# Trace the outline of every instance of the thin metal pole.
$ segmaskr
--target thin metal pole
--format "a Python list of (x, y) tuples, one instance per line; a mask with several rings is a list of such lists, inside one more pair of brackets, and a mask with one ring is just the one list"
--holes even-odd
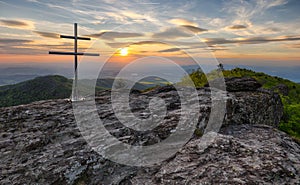
[[(78, 98), (77, 85), (78, 77), (78, 73), (77, 69), (78, 65), (78, 59), (77, 54), (74, 55), (75, 67), (74, 65), (75, 69), (75, 85), (74, 83), (75, 88), (74, 93), (75, 93), (73, 99), (76, 101)], [(74, 52), (77, 53), (77, 23), (74, 23), (74, 38), (75, 36), (74, 41)]]

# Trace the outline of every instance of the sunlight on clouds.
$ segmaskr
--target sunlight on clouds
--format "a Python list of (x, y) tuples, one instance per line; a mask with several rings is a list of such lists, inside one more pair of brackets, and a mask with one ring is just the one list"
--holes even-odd
[(20, 29), (33, 30), (35, 27), (34, 22), (29, 20), (25, 20), (19, 19), (15, 20), (9, 19), (0, 19), (0, 26), (2, 27), (6, 27), (16, 29)]
[[(236, 57), (240, 58), (285, 56), (287, 52), (296, 59), (299, 47), (300, 17), (294, 18), (298, 12), (290, 12), (288, 0), (256, 0), (250, 1), (230, 0), (219, 3), (212, 1), (174, 1), (170, 2), (160, 1), (161, 6), (138, 4), (138, 1), (91, 1), (87, 3), (80, 0), (71, 2), (63, 1), (50, 2), (35, 0), (27, 0), (28, 9), (24, 9), (24, 16), (22, 16), (22, 6), (12, 1), (1, 3), (5, 9), (15, 9), (19, 11), (19, 17), (12, 18), (13, 13), (6, 12), (9, 16), (0, 18), (1, 31), (0, 36), (4, 38), (11, 37), (20, 38), (15, 40), (6, 40), (7, 44), (2, 46), (2, 53), (6, 52), (15, 54), (34, 53), (45, 53), (50, 49), (68, 50), (72, 48), (72, 40), (59, 39), (59, 34), (73, 35), (73, 22), (79, 22), (79, 35), (91, 37), (94, 42), (100, 39), (98, 43), (93, 45), (92, 50), (99, 52), (103, 51), (103, 55), (107, 55), (121, 48), (128, 48), (130, 52), (122, 57), (118, 55), (124, 61), (131, 56), (144, 55), (175, 56), (179, 58), (182, 54), (180, 50), (174, 46), (158, 43), (162, 42), (168, 42), (181, 47), (189, 51), (195, 56), (202, 56), (211, 51), (221, 58)], [(91, 46), (91, 42), (79, 41), (80, 49), (84, 50)], [(35, 9), (36, 4), (41, 9)]]
[(180, 18), (175, 18), (177, 19), (172, 19), (167, 22), (177, 25), (187, 25), (194, 26), (198, 26), (198, 24), (194, 22), (184, 19)]

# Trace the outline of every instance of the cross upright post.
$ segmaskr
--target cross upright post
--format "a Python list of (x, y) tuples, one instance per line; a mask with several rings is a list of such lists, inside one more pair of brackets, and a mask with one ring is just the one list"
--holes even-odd
[(77, 40), (91, 40), (90, 38), (84, 37), (78, 37), (77, 24), (78, 23), (74, 23), (74, 36), (60, 35), (60, 38), (73, 39), (74, 39), (74, 52), (65, 52), (53, 51), (49, 51), (49, 54), (66, 55), (74, 55), (74, 87), (72, 95), (72, 101), (77, 101), (79, 100), (78, 95), (78, 87), (77, 89), (78, 83), (78, 55), (95, 56), (99, 56), (99, 54), (95, 53), (86, 53), (78, 52), (78, 45)]
[[(78, 69), (77, 71), (78, 65), (78, 58), (76, 54), (74, 56), (74, 64), (75, 62), (74, 66), (75, 64), (74, 69), (75, 67), (74, 71), (75, 81), (74, 87), (75, 85), (74, 92), (77, 99), (78, 97), (78, 92), (77, 88), (78, 84), (77, 86), (78, 78)], [(77, 23), (74, 23), (74, 53), (77, 53)]]

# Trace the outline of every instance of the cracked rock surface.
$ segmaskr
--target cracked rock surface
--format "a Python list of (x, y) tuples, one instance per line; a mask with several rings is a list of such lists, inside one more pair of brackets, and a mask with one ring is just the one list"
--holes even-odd
[[(276, 129), (283, 111), (279, 96), (270, 91), (259, 89), (240, 92), (225, 92), (227, 103), (226, 115), (220, 133), (208, 133), (201, 137), (209, 116), (211, 104), (210, 92), (208, 88), (197, 89), (200, 105), (199, 110), (201, 114), (197, 123), (198, 130), (187, 144), (173, 156), (160, 164), (150, 167), (137, 167), (118, 164), (104, 158), (96, 152), (92, 150), (83, 137), (75, 121), (71, 102), (66, 99), (42, 101), (20, 106), (1, 108), (0, 123), (0, 184), (152, 184), (296, 184), (300, 182), (300, 146), (284, 133)], [(163, 98), (166, 102), (167, 110), (162, 124), (155, 128), (150, 132), (137, 133), (121, 124), (115, 116), (110, 104), (110, 91), (104, 91), (97, 94), (96, 99), (99, 116), (110, 133), (121, 141), (133, 145), (149, 145), (157, 143), (165, 139), (176, 129), (176, 125), (179, 119), (180, 100), (174, 88), (165, 87), (145, 93), (132, 93), (130, 103), (133, 114), (139, 117), (149, 117), (148, 105), (152, 96)], [(202, 148), (203, 138), (211, 135), (214, 140), (204, 148)]]

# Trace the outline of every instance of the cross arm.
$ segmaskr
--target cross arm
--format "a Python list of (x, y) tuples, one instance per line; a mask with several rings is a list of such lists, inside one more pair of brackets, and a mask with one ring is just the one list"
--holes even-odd
[[(74, 36), (60, 35), (60, 38), (75, 39), (75, 37)], [(77, 37), (77, 39), (82, 40), (91, 40), (91, 38), (83, 37)]]
[(65, 55), (78, 55), (93, 56), (100, 56), (100, 54), (94, 53), (90, 53), (76, 52), (78, 53), (72, 52), (63, 52), (53, 51), (49, 51), (49, 54)]

